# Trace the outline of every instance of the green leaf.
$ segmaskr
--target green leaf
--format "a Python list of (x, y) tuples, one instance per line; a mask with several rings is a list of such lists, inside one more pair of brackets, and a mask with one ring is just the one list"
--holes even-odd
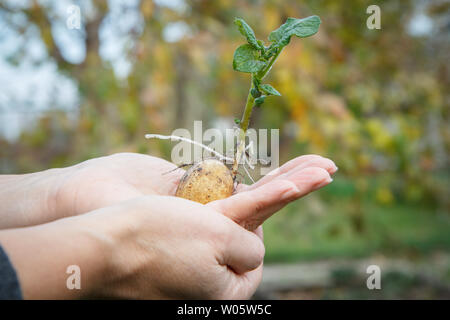
[(236, 25), (237, 25), (240, 32), (244, 37), (246, 37), (248, 43), (254, 48), (260, 50), (264, 48), (261, 44), (256, 38), (255, 34), (251, 27), (241, 18), (235, 18), (234, 23)]
[(251, 73), (255, 73), (259, 71), (266, 66), (266, 62), (259, 60), (259, 51), (251, 46), (250, 44), (246, 44), (239, 46), (236, 50), (234, 54), (233, 61), (233, 69), (237, 71)]
[(235, 124), (239, 125), (241, 122), (241, 120), (237, 118), (234, 119)]
[(263, 104), (265, 100), (266, 96), (262, 96), (257, 98), (256, 98), (254, 102), (257, 107), (261, 106), (261, 104)]
[(252, 88), (251, 91), (251, 95), (255, 98), (257, 98), (261, 96), (261, 92), (257, 89), (256, 88)]
[(269, 95), (281, 96), (281, 94), (274, 88), (269, 84), (261, 84), (258, 88), (266, 94)]
[(294, 35), (301, 38), (308, 37), (314, 35), (318, 31), (321, 21), (318, 16), (312, 16), (302, 19), (288, 18), (285, 23), (275, 30), (270, 33), (269, 38), (270, 41), (277, 44), (277, 46), (282, 47), (286, 46), (290, 41), (291, 36)]

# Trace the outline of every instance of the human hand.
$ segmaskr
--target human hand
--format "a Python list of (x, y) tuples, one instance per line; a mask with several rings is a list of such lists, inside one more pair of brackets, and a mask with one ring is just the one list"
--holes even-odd
[(18, 227), (23, 227), (40, 224), (66, 217), (77, 215), (143, 195), (174, 195), (181, 172), (164, 174), (177, 167), (175, 165), (159, 158), (135, 153), (120, 153), (109, 156), (91, 159), (70, 167), (20, 175), (0, 175), (0, 201), (3, 207), (0, 217), (0, 229)]
[[(0, 231), (0, 241), (7, 252), (18, 273), (24, 297), (33, 299), (106, 297), (113, 298), (166, 298), (244, 299), (251, 297), (261, 280), (264, 251), (262, 239), (252, 232), (246, 230), (225, 216), (209, 207), (181, 198), (166, 196), (145, 196), (126, 201), (114, 206), (102, 208), (86, 214), (59, 220), (34, 227)], [(76, 265), (80, 268), (81, 290), (69, 290), (66, 286), (66, 268), (70, 265)]]
[[(6, 194), (2, 203), (7, 201), (20, 204), (19, 208), (25, 211), (18, 214), (12, 209), (8, 219), (3, 219), (3, 227), (13, 227), (35, 225), (65, 217), (84, 213), (142, 195), (174, 195), (179, 181), (185, 170), (177, 170), (174, 164), (159, 158), (141, 154), (129, 153), (118, 153), (110, 156), (92, 159), (68, 168), (50, 170), (23, 177), (24, 184), (17, 185), (15, 189), (31, 189), (28, 185), (34, 186), (35, 192), (25, 192), (19, 198), (13, 188), (9, 188), (11, 194)], [(287, 203), (329, 183), (330, 177), (337, 169), (331, 160), (315, 155), (306, 155), (295, 158), (251, 186), (238, 185), (237, 194), (227, 199), (207, 204), (236, 220), (232, 204), (237, 197), (247, 197), (248, 201), (244, 202), (248, 206), (257, 206), (256, 215), (237, 222), (254, 228)], [(5, 205), (6, 209), (11, 206)]]
[(246, 185), (242, 184), (238, 186), (236, 194), (228, 198), (211, 202), (207, 204), (230, 218), (237, 223), (249, 230), (254, 230), (272, 215), (291, 202), (305, 196), (311, 192), (328, 185), (332, 180), (331, 175), (335, 173), (338, 169), (334, 162), (326, 158), (316, 155), (304, 155), (291, 160), (269, 174), (265, 176), (252, 185)]
[(177, 166), (161, 158), (135, 153), (119, 153), (108, 156), (91, 159), (68, 168), (65, 176), (59, 186), (56, 199), (58, 211), (67, 216), (77, 215), (124, 201), (136, 197), (147, 195), (174, 195), (180, 178), (184, 169), (177, 172), (173, 171)]
[[(84, 290), (84, 294), (107, 295), (130, 295), (140, 291), (129, 292), (125, 289), (118, 289), (131, 284), (128, 280), (106, 279), (97, 271), (105, 272), (102, 264), (112, 258), (119, 265), (109, 268), (105, 273), (121, 277), (121, 268), (133, 270), (130, 265), (124, 265), (124, 258), (128, 252), (126, 242), (130, 247), (133, 242), (137, 249), (151, 240), (144, 241), (142, 245), (139, 239), (133, 238), (133, 234), (137, 234), (140, 225), (133, 217), (133, 204), (136, 200), (135, 206), (139, 206), (139, 197), (125, 203), (115, 206), (97, 210), (95, 214), (89, 214), (62, 220), (32, 228), (25, 228), (17, 230), (3, 231), (14, 235), (1, 242), (6, 248), (11, 247), (12, 255), (20, 254), (19, 258), (13, 258), (17, 261), (23, 260), (28, 263), (19, 264), (19, 269), (25, 269), (32, 265), (32, 270), (22, 271), (22, 277), (32, 276), (27, 283), (35, 283), (36, 273), (42, 274), (36, 278), (51, 278), (51, 273), (60, 278), (66, 276), (65, 269), (67, 265), (61, 266), (55, 261), (54, 267), (48, 269), (48, 265), (39, 266), (46, 262), (39, 253), (45, 247), (45, 256), (50, 256), (69, 261), (74, 257), (80, 257), (80, 264), (85, 266), (82, 270), (97, 270), (94, 276), (89, 276), (89, 271), (85, 278), (92, 289)], [(274, 173), (263, 178), (255, 184), (250, 186), (240, 185), (236, 194), (229, 198), (209, 203), (205, 206), (183, 199), (172, 197), (153, 196), (148, 198), (157, 198), (175, 206), (181, 217), (169, 213), (167, 221), (148, 231), (160, 232), (165, 233), (164, 229), (171, 225), (177, 225), (178, 220), (184, 225), (191, 225), (184, 220), (184, 212), (179, 211), (194, 205), (197, 212), (214, 212), (216, 217), (218, 211), (248, 229), (261, 237), (262, 233), (261, 227), (255, 228), (285, 204), (331, 182), (330, 174), (336, 172), (336, 167), (330, 160), (317, 156), (302, 156), (288, 162)], [(116, 192), (117, 197), (108, 200), (112, 202), (121, 201), (120, 197), (127, 193), (125, 185), (136, 187), (127, 190), (143, 190), (137, 192), (165, 192), (172, 195), (175, 191), (177, 183), (183, 172), (178, 170), (170, 173), (174, 176), (167, 180), (162, 176), (165, 181), (157, 180), (157, 184), (148, 184), (158, 186), (154, 191), (148, 186), (140, 186), (129, 182), (124, 184), (124, 193)], [(156, 252), (165, 252), (174, 263), (179, 258), (169, 255), (174, 246), (180, 246), (185, 249), (200, 246), (201, 240), (196, 244), (191, 243), (192, 239), (197, 237), (197, 232), (188, 231), (187, 233), (179, 233), (180, 237), (174, 237), (172, 243), (167, 242), (167, 246), (157, 247)], [(249, 284), (248, 291), (245, 296), (248, 296), (260, 281), (262, 270), (262, 262), (256, 269), (246, 273), (244, 268), (240, 269), (237, 263), (229, 262), (236, 274), (244, 274), (240, 279)], [(161, 171), (155, 174), (156, 179), (160, 178), (162, 173), (169, 171), (176, 166), (162, 160), (156, 159), (161, 161), (160, 165), (155, 164)], [(92, 188), (90, 206), (102, 206), (106, 198), (100, 198), (96, 203), (96, 188)], [(158, 206), (153, 202), (149, 202), (148, 218), (154, 217), (153, 210), (171, 211), (170, 209)], [(199, 223), (198, 218), (205, 217), (205, 213), (200, 213), (197, 218), (190, 210), (187, 216), (193, 224)], [(82, 190), (73, 189), (78, 200), (89, 199), (89, 195), (84, 194)], [(111, 182), (109, 175), (103, 172), (105, 179), (99, 178), (103, 175), (97, 176), (99, 185), (108, 185), (107, 181)], [(81, 240), (78, 228), (72, 228), (70, 221), (74, 220), (83, 222), (77, 226), (82, 225)], [(96, 175), (96, 170), (91, 169), (85, 171), (77, 177), (82, 182), (82, 176)], [(65, 279), (56, 279), (54, 285), (61, 289), (67, 294), (65, 287), (61, 285)], [(107, 283), (117, 283), (111, 287), (111, 291), (94, 291), (95, 288), (106, 288)], [(128, 231), (124, 237), (112, 226), (122, 226)], [(38, 294), (44, 293), (39, 283), (38, 288), (31, 287), (28, 291)], [(108, 231), (117, 236), (120, 241), (114, 241), (105, 235)], [(66, 183), (78, 181), (65, 174)], [(136, 263), (140, 263), (140, 258), (149, 257), (145, 255), (135, 255)], [(110, 251), (112, 245), (116, 249), (123, 248), (123, 253), (119, 255), (118, 251)], [(84, 166), (92, 168), (98, 167), (87, 161), (80, 169)], [(230, 223), (218, 220), (211, 225)], [(147, 160), (152, 157), (137, 155), (143, 160)], [(138, 194), (130, 192), (127, 197), (134, 197)], [(185, 247), (182, 243), (184, 238), (189, 245)], [(54, 199), (61, 201), (61, 193)], [(134, 176), (138, 177), (139, 170), (135, 170)], [(48, 294), (55, 294), (54, 290), (49, 290)], [(205, 225), (200, 223), (199, 227), (204, 229)], [(115, 171), (113, 166), (107, 170)], [(58, 273), (53, 271), (59, 266)], [(261, 253), (261, 248), (254, 251)], [(102, 228), (106, 228), (105, 232), (101, 232)], [(97, 241), (90, 243), (92, 238)], [(80, 187), (86, 184), (80, 183)], [(52, 285), (51, 280), (48, 285)], [(123, 247), (119, 244), (123, 243)], [(136, 277), (140, 274), (136, 273)], [(122, 287), (118, 284), (122, 283)]]
[[(82, 163), (72, 168), (72, 172), (66, 182), (62, 185), (59, 199), (63, 207), (60, 211), (70, 215), (76, 215), (142, 195), (174, 195), (179, 181), (185, 170), (180, 169), (173, 171), (177, 166), (160, 158), (134, 153), (120, 153), (110, 156), (93, 159)], [(269, 217), (288, 203), (326, 185), (332, 181), (330, 175), (336, 172), (337, 168), (331, 160), (315, 155), (305, 155), (293, 159), (252, 185), (239, 185), (236, 194), (226, 199), (207, 204), (253, 231)], [(245, 199), (245, 201), (238, 201), (247, 207), (235, 207), (236, 199)], [(236, 212), (249, 212), (248, 216), (239, 215), (239, 221)]]

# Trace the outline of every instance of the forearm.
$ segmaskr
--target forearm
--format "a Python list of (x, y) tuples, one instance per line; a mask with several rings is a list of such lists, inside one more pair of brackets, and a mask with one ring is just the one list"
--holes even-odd
[[(95, 226), (78, 217), (61, 220), (34, 227), (4, 230), (0, 232), (0, 244), (7, 253), (17, 273), (24, 298), (29, 299), (74, 299), (98, 295), (97, 290), (103, 286), (108, 270), (108, 265), (111, 241), (102, 233), (95, 230)], [(67, 286), (68, 278), (73, 274), (67, 273), (67, 268), (74, 265), (80, 268), (80, 282), (82, 287), (78, 290)]]
[(63, 182), (68, 169), (52, 169), (40, 172), (20, 175), (0, 175), (0, 201), (1, 205), (0, 216), (0, 229), (20, 227), (35, 225), (44, 222), (52, 221), (57, 218), (57, 205), (58, 189)]

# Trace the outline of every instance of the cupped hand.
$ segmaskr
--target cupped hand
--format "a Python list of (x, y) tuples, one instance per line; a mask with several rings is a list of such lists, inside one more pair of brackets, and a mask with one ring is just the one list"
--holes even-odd
[[(58, 211), (64, 216), (77, 215), (143, 195), (174, 195), (179, 181), (184, 172), (173, 164), (157, 157), (133, 153), (121, 153), (89, 160), (70, 168), (59, 188), (56, 199), (58, 203)], [(337, 171), (336, 165), (330, 160), (317, 155), (305, 155), (293, 159), (252, 185), (239, 185), (235, 194), (229, 198), (212, 202), (206, 205), (219, 211), (250, 230), (254, 230), (269, 217), (288, 203), (306, 195), (332, 182), (331, 175)]]
[[(263, 241), (258, 235), (243, 228), (219, 212), (207, 206), (177, 197), (152, 195), (139, 197), (81, 215), (61, 219), (34, 227), (13, 229), (0, 231), (0, 241), (16, 269), (24, 297), (28, 299), (123, 298), (134, 299), (244, 299), (252, 296), (261, 280), (264, 249)], [(68, 276), (66, 272), (68, 266), (75, 266), (80, 270), (78, 290), (68, 290)]]
[(333, 181), (331, 177), (338, 169), (334, 162), (326, 158), (316, 155), (304, 155), (293, 159), (264, 177), (252, 185), (239, 185), (236, 194), (228, 198), (211, 202), (206, 204), (221, 212), (242, 226), (249, 230), (254, 230), (272, 215), (291, 202), (305, 196), (311, 192), (321, 188)]
[(57, 204), (56, 211), (65, 216), (72, 216), (82, 214), (100, 208), (112, 205), (126, 200), (144, 195), (174, 195), (183, 170), (177, 170), (175, 165), (160, 158), (136, 153), (119, 153), (113, 155), (92, 159), (68, 168), (60, 183), (54, 200)]
[(226, 299), (248, 299), (253, 295), (262, 278), (262, 265), (265, 249), (260, 232), (250, 232), (211, 208), (185, 199), (166, 196), (145, 196), (126, 201), (114, 206), (94, 211), (97, 216), (91, 224), (95, 229), (107, 225), (105, 234), (113, 234), (111, 275), (106, 281), (109, 285), (101, 286), (100, 296), (126, 298)]
[[(218, 200), (204, 205), (173, 196), (184, 170), (173, 170), (176, 166), (162, 159), (138, 154), (117, 154), (111, 156), (90, 160), (58, 172), (63, 173), (58, 181), (56, 191), (49, 199), (49, 214), (34, 218), (33, 225), (69, 216), (78, 216), (33, 228), (23, 228), (24, 235), (12, 231), (22, 241), (10, 240), (10, 252), (23, 253), (23, 257), (12, 257), (14, 261), (25, 261), (19, 270), (32, 264), (32, 270), (23, 274), (42, 272), (42, 278), (50, 277), (51, 269), (47, 270), (45, 264), (40, 268), (35, 267), (43, 260), (32, 254), (33, 245), (41, 246), (36, 239), (42, 239), (46, 246), (46, 250), (50, 250), (49, 244), (54, 243), (55, 256), (61, 255), (61, 247), (66, 239), (71, 250), (78, 249), (69, 233), (79, 234), (72, 229), (72, 220), (90, 238), (107, 240), (101, 255), (94, 249), (93, 256), (108, 260), (112, 259), (113, 264), (106, 273), (114, 278), (103, 279), (112, 286), (99, 285), (106, 290), (93, 294), (127, 297), (188, 297), (243, 298), (250, 297), (261, 280), (264, 249), (261, 224), (286, 204), (330, 183), (331, 176), (337, 169), (332, 161), (316, 155), (301, 156), (290, 161), (252, 185), (239, 185), (236, 194), (226, 199)], [(186, 282), (184, 286), (179, 286), (189, 273), (194, 282)], [(82, 270), (89, 269), (91, 258), (79, 262), (86, 265)], [(31, 291), (41, 292), (40, 288), (31, 287)], [(28, 232), (39, 233), (39, 236), (27, 235)], [(53, 234), (65, 236), (49, 239)], [(37, 260), (29, 264), (30, 256)], [(15, 251), (13, 246), (23, 246)], [(97, 248), (95, 244), (85, 248)], [(102, 232), (111, 236), (103, 237)], [(69, 260), (76, 255), (70, 254)], [(35, 283), (31, 280), (23, 282)]]

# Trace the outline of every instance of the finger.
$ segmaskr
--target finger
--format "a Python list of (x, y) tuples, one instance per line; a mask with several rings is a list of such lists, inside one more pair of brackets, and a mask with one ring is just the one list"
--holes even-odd
[(256, 229), (255, 228), (254, 232), (263, 242), (263, 226), (261, 225)]
[[(255, 269), (241, 274), (237, 274), (234, 271), (231, 275), (231, 286), (233, 289), (233, 295), (226, 298), (231, 299), (247, 299), (251, 298), (257, 289), (262, 279), (263, 269), (263, 262)], [(263, 241), (263, 227), (259, 226), (253, 233), (257, 235)]]
[(262, 178), (257, 182), (247, 188), (245, 186), (241, 187), (241, 191), (257, 188), (264, 184), (274, 180), (274, 179), (282, 177), (292, 171), (298, 171), (304, 169), (308, 167), (317, 167), (325, 169), (331, 175), (335, 173), (338, 169), (334, 162), (331, 160), (318, 155), (303, 155), (305, 156), (300, 156), (289, 161), (283, 165)]
[(207, 204), (231, 219), (245, 228), (249, 230), (254, 230), (259, 226), (274, 213), (286, 205), (286, 204), (330, 183), (332, 180), (329, 173), (325, 169), (317, 167), (310, 167), (295, 172), (283, 179), (276, 179), (257, 188), (238, 193), (228, 198), (211, 202)]
[(251, 298), (257, 289), (262, 279), (263, 271), (263, 263), (254, 270), (248, 272), (240, 275), (232, 275), (232, 279), (233, 285), (232, 283), (233, 292), (231, 296), (227, 297), (229, 299), (236, 299), (238, 300), (243, 299), (247, 299)]
[(242, 274), (255, 269), (260, 266), (263, 260), (265, 252), (264, 244), (258, 235), (243, 228), (230, 220), (230, 223), (234, 224), (230, 228), (230, 232), (227, 233), (227, 237), (222, 250), (221, 258), (219, 262), (220, 264), (229, 266), (235, 273)]

